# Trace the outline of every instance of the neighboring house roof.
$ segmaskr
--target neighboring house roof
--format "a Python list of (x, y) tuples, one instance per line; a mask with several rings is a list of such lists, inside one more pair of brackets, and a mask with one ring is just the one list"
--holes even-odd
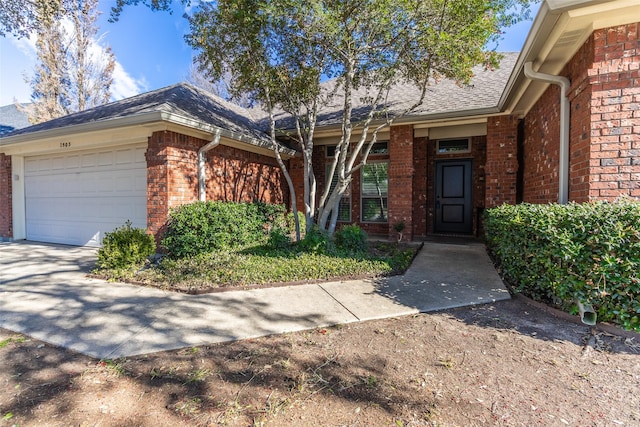
[(27, 127), (31, 125), (25, 112), (18, 109), (18, 107), (14, 104), (4, 106), (0, 107), (0, 137), (1, 137), (13, 131)]

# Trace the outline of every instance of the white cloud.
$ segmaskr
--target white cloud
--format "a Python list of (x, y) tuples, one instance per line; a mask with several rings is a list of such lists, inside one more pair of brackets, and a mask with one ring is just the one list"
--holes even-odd
[(139, 94), (147, 89), (147, 82), (143, 79), (136, 79), (126, 72), (124, 68), (120, 63), (116, 61), (113, 74), (113, 83), (111, 87), (112, 97), (114, 100), (118, 100)]

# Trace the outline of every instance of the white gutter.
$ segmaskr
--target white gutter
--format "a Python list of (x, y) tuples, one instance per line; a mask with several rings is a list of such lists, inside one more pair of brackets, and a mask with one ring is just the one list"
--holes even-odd
[(559, 85), (561, 89), (560, 102), (561, 107), (560, 112), (560, 142), (559, 165), (559, 185), (558, 204), (568, 204), (569, 176), (569, 147), (570, 125), (570, 103), (567, 96), (570, 86), (570, 81), (565, 77), (542, 73), (534, 71), (532, 66), (532, 62), (526, 62), (524, 65), (524, 73), (527, 78), (553, 84)]
[(206, 180), (205, 157), (205, 153), (219, 145), (220, 141), (221, 129), (217, 129), (213, 140), (204, 146), (199, 149), (197, 154), (198, 160), (198, 173), (199, 195), (199, 201), (206, 201)]

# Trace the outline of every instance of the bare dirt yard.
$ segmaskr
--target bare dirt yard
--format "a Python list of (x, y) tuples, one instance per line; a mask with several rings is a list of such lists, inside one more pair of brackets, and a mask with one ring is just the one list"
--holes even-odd
[(205, 426), (210, 425), (261, 426), (640, 426), (640, 342), (636, 339), (595, 331), (585, 326), (567, 322), (515, 299), (493, 304), (399, 318), (358, 323), (223, 344), (102, 361), (74, 353), (1, 329), (0, 335), (0, 426)]

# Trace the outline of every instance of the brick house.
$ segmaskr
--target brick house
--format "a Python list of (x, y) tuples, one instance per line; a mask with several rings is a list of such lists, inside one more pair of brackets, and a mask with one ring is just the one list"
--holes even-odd
[[(544, 0), (521, 53), (506, 54), (498, 71), (478, 70), (469, 88), (445, 81), (431, 87), (425, 105), (381, 134), (365, 169), (355, 178), (339, 209), (343, 223), (357, 223), (371, 233), (395, 237), (394, 224), (402, 220), (406, 225), (404, 236), (417, 240), (432, 234), (477, 234), (481, 210), (505, 203), (610, 200), (623, 196), (640, 197), (640, 7), (637, 1)], [(242, 109), (188, 85), (180, 84), (13, 132), (0, 140), (0, 238), (97, 245), (102, 234), (129, 219), (156, 234), (162, 231), (169, 208), (198, 199), (203, 192), (208, 199), (249, 200), (289, 203), (289, 195), (264, 133), (264, 115), (259, 111)], [(336, 114), (330, 108), (323, 112), (316, 133), (314, 167), (321, 188), (337, 137)], [(411, 88), (398, 86), (390, 98), (398, 108), (411, 100)], [(291, 151), (286, 156), (293, 179), (300, 185), (301, 162)]]

